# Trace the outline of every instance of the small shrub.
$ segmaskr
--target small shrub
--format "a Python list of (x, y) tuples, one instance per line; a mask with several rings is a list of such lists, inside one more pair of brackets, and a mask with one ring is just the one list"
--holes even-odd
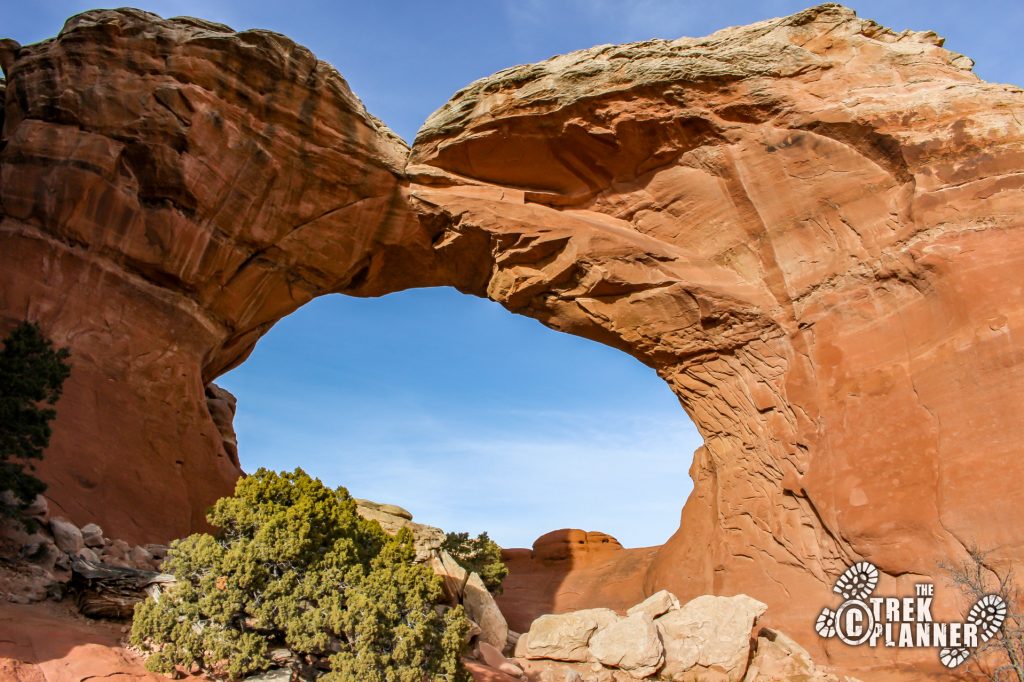
[(7, 492), (7, 501), (0, 501), (0, 514), (13, 517), (46, 489), (46, 484), (30, 473), (34, 468), (32, 460), (41, 459), (52, 434), (50, 423), (56, 416), (54, 406), (61, 395), (64, 382), (70, 374), (67, 348), (55, 349), (51, 341), (44, 336), (37, 324), (23, 321), (3, 340), (3, 348), (0, 352), (0, 492)]
[(991, 567), (992, 563), (987, 553), (974, 546), (966, 546), (968, 558), (959, 564), (940, 563), (950, 580), (970, 602), (974, 602), (990, 594), (999, 595), (1008, 607), (1008, 611), (1000, 629), (996, 635), (971, 652), (970, 660), (984, 678), (998, 682), (1006, 682), (1013, 680), (1024, 682), (1024, 614), (1018, 609), (1024, 595), (1016, 585), (1012, 571), (1008, 569), (1001, 576)]
[(502, 582), (508, 573), (508, 569), (501, 558), (501, 549), (484, 531), (475, 538), (471, 538), (468, 533), (457, 533), (451, 532), (446, 534), (446, 538), (442, 545), (442, 549), (446, 550), (462, 567), (469, 571), (478, 573), (489, 591), (493, 593), (500, 593)]
[(329, 671), (325, 679), (337, 682), (421, 682), (425, 679), (463, 682), (469, 679), (459, 656), (469, 626), (461, 607), (443, 613), (435, 607), (441, 596), (441, 580), (425, 565), (414, 563), (412, 536), (408, 529), (389, 537), (378, 524), (357, 516), (354, 502), (343, 487), (333, 491), (300, 470), (280, 474), (262, 469), (238, 482), (234, 495), (217, 501), (207, 517), (219, 530), (217, 535), (195, 534), (172, 544), (163, 570), (173, 573), (178, 581), (156, 599), (137, 605), (130, 640), (152, 652), (146, 666), (157, 672), (171, 672), (175, 666), (189, 667), (196, 662), (210, 676), (235, 678), (271, 667), (270, 649), (284, 645), (305, 664)]

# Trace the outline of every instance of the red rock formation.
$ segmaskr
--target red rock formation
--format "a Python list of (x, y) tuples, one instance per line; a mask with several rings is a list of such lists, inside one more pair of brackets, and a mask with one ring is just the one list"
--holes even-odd
[[(1024, 526), (1015, 501), (1024, 466), (1017, 452), (1024, 378), (1021, 207), (1024, 202), (1024, 97), (1018, 88), (984, 83), (932, 33), (894, 33), (835, 5), (694, 39), (600, 47), (501, 72), (464, 88), (423, 126), (410, 155), (362, 108), (335, 72), (281, 36), (127, 11), (90, 13), (72, 20), (55, 41), (0, 52), (8, 82), (0, 173), (0, 308), (5, 326), (29, 315), (72, 349), (75, 364), (45, 470), (54, 502), (79, 523), (95, 519), (118, 535), (151, 541), (198, 526), (202, 508), (237, 475), (204, 403), (204, 384), (243, 358), (271, 324), (317, 294), (337, 291), (370, 296), (411, 286), (449, 284), (561, 329), (620, 348), (652, 367), (669, 383), (705, 438), (691, 469), (695, 484), (677, 532), (651, 562), (641, 589), (668, 588), (680, 595), (748, 593), (769, 605), (768, 618), (808, 647), (819, 646), (810, 626), (838, 573), (855, 559), (870, 559), (885, 573), (881, 589), (903, 591), (973, 543), (993, 549), (996, 567), (1021, 561)], [(864, 650), (834, 649), (835, 657), (859, 656)]]
[[(646, 576), (645, 589), (668, 588), (685, 600), (702, 593), (751, 595), (769, 604), (769, 618), (809, 647), (821, 646), (810, 626), (817, 606), (831, 604), (831, 580), (844, 566), (864, 557), (887, 574), (880, 589), (906, 594), (941, 561), (961, 559), (968, 542), (994, 549), (998, 566), (1021, 560), (1024, 517), (1015, 513), (1015, 490), (1024, 478), (1024, 460), (1015, 456), (1023, 383), (1024, 291), (1014, 282), (1024, 263), (1019, 206), (1024, 199), (1024, 98), (1018, 88), (984, 83), (970, 72), (971, 60), (944, 50), (935, 34), (894, 33), (837, 6), (823, 6), (788, 18), (725, 31), (706, 38), (597, 48), (505, 71), (470, 85), (428, 120), (415, 142), (408, 170), (420, 208), (449, 221), (436, 247), (442, 258), (461, 261), (483, 241), (494, 256), (476, 286), (512, 310), (537, 317), (550, 326), (623, 348), (656, 370), (673, 388), (705, 439), (691, 470), (695, 488), (683, 511), (681, 527), (658, 554)], [(835, 656), (872, 655), (838, 645)]]
[(545, 534), (535, 541), (532, 549), (507, 549), (501, 555), (510, 570), (497, 601), (512, 630), (525, 633), (534, 619), (546, 613), (559, 613), (597, 606), (607, 607), (622, 612), (644, 599), (644, 578), (659, 548), (624, 549), (615, 538), (600, 532), (587, 532), (575, 529), (564, 529)]
[(263, 31), (232, 32), (223, 26), (193, 19), (165, 20), (136, 10), (90, 12), (70, 19), (56, 39), (20, 49), (8, 43), (0, 54), (8, 80), (0, 183), (0, 307), (4, 329), (24, 316), (39, 321), (57, 342), (71, 347), (73, 364), (50, 449), (42, 468), (54, 506), (78, 522), (96, 521), (114, 535), (137, 541), (168, 539), (201, 526), (206, 506), (232, 488), (238, 472), (204, 400), (204, 385), (245, 357), (257, 339), (277, 320), (320, 293), (381, 280), (375, 273), (396, 254), (425, 249), (408, 218), (399, 187), (407, 149), (368, 114), (335, 70), (283, 36)]
[(533, 544), (532, 556), (538, 560), (566, 560), (575, 563), (588, 563), (593, 560), (604, 558), (608, 553), (622, 550), (621, 544), (613, 537), (601, 532), (591, 531), (589, 532), (577, 529), (563, 529), (550, 532), (538, 538)]

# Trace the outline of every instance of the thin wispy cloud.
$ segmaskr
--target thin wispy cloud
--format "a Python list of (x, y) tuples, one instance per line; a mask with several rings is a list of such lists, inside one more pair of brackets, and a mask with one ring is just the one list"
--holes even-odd
[(673, 395), (655, 373), (619, 351), (550, 330), (490, 303), (448, 290), (420, 290), (371, 301), (334, 297), (313, 303), (276, 326), (244, 365), (218, 381), (240, 397), (236, 424), (243, 467), (304, 468), (331, 485), (346, 485), (354, 495), (405, 506), (421, 521), (450, 530), (487, 531), (505, 546), (529, 546), (539, 535), (561, 527), (577, 527), (611, 533), (629, 547), (662, 543), (677, 529), (679, 512), (691, 488), (687, 470), (700, 438)]
[(503, 546), (529, 546), (538, 535), (562, 526), (607, 531), (632, 547), (662, 543), (677, 528), (679, 511), (691, 487), (687, 471), (697, 435), (692, 429), (675, 429), (646, 415), (605, 415), (604, 424), (593, 415), (561, 411), (555, 419), (543, 411), (531, 415), (522, 409), (500, 421), (498, 413), (479, 423), (456, 414), (448, 419), (428, 414), (404, 414), (393, 420), (384, 416), (348, 424), (267, 422), (262, 413), (272, 404), (258, 408), (243, 405), (237, 425), (246, 468), (300, 465), (332, 485), (346, 485), (354, 495), (408, 506), (418, 520), (452, 530), (489, 531)]

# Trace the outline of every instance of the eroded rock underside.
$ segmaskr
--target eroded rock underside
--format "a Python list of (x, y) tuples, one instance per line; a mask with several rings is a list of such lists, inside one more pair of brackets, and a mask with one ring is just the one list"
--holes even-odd
[[(672, 388), (706, 440), (691, 468), (695, 490), (683, 509), (680, 530), (657, 552), (639, 580), (642, 594), (666, 587), (685, 600), (700, 594), (748, 594), (768, 604), (767, 624), (777, 623), (808, 648), (821, 646), (811, 628), (837, 574), (856, 559), (870, 559), (885, 575), (879, 588), (902, 593), (974, 544), (993, 551), (994, 567), (1020, 561), (1024, 534), (1014, 495), (1024, 478), (1018, 443), (1024, 378), (1021, 215), (1024, 179), (1021, 89), (983, 82), (932, 33), (895, 33), (829, 4), (785, 18), (696, 38), (599, 47), (504, 71), (467, 86), (424, 124), (411, 150), (366, 111), (335, 70), (283, 36), (128, 10), (90, 12), (71, 19), (56, 39), (25, 47), (3, 43), (0, 58), (7, 78), (0, 169), (0, 313), (5, 328), (28, 316), (71, 350), (74, 364), (43, 471), (53, 506), (79, 523), (94, 521), (131, 542), (160, 541), (200, 527), (205, 506), (229, 489), (240, 470), (207, 404), (207, 384), (243, 359), (274, 322), (321, 293), (376, 296), (409, 287), (447, 285), (494, 300), (553, 328), (618, 347), (653, 368)], [(844, 662), (872, 652), (843, 647), (826, 652)]]

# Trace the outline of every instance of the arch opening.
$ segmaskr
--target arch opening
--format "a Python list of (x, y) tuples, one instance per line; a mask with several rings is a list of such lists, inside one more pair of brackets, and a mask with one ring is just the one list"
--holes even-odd
[(410, 289), (374, 299), (337, 295), (319, 297), (278, 322), (243, 363), (215, 381), (238, 398), (234, 424), (242, 470), (303, 468), (331, 485), (345, 485), (355, 496), (401, 505), (414, 513), (417, 521), (449, 530), (486, 531), (504, 547), (530, 547), (537, 536), (562, 527), (606, 532), (627, 547), (659, 546), (677, 530), (680, 510), (692, 488), (688, 473), (692, 454), (702, 439), (667, 385), (649, 368), (614, 348), (547, 329), (533, 319), (509, 313), (496, 303), (445, 288)]

